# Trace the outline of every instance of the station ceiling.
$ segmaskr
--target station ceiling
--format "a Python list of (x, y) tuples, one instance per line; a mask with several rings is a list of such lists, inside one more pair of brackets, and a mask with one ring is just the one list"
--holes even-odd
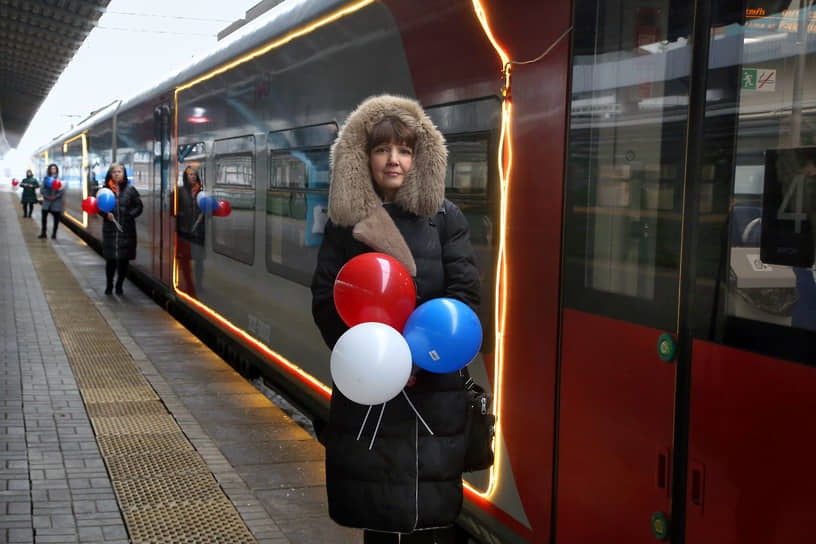
[[(0, 0), (0, 113), (6, 141), (11, 148), (16, 147), (33, 117), (63, 71), (107, 7), (111, 0)], [(0, 156), (5, 153), (4, 144), (0, 137)]]

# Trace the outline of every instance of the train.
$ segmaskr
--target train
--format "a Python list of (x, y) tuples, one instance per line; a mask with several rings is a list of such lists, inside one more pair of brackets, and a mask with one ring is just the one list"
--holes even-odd
[[(82, 201), (96, 192), (111, 161), (123, 163), (144, 204), (132, 274), (170, 309), (198, 320), (212, 340), (318, 420), (326, 420), (331, 389), (328, 352), (312, 319), (309, 285), (327, 216), (331, 145), (346, 116), (366, 97), (384, 92), (416, 98), (445, 137), (449, 153), (446, 194), (467, 216), (481, 279), (483, 345), (469, 369), (491, 394), (497, 423), (492, 468), (464, 475), (465, 504), (458, 523), (477, 541), (494, 543), (793, 542), (809, 539), (816, 473), (811, 457), (816, 448), (816, 290), (812, 254), (816, 224), (813, 179), (816, 109), (813, 10), (766, 2), (535, 0), (286, 0), (210, 53), (134, 96), (119, 99), (35, 151), (30, 166), (42, 177), (49, 162), (58, 164), (67, 187), (64, 221), (92, 243), (101, 240), (101, 219), (82, 211)], [(192, 237), (190, 199), (181, 198), (183, 170), (197, 168), (205, 191), (232, 205), (228, 217), (205, 216)]]

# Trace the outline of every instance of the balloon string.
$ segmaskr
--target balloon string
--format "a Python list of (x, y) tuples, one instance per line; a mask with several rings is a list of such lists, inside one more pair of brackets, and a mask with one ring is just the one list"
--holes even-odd
[(369, 405), (368, 411), (367, 411), (361, 426), (357, 437), (357, 441), (359, 441), (366, 423), (371, 410), (373, 405)]
[(203, 216), (203, 213), (202, 213), (198, 215), (195, 221), (190, 230), (193, 232), (201, 220)]
[(379, 428), (383, 415), (385, 407), (385, 403), (383, 403), (376, 427), (375, 428), (370, 444), (369, 449), (370, 451), (373, 447), (373, 445)]
[(123, 232), (123, 230), (122, 228), (115, 218), (112, 220), (117, 229), (121, 232)]
[(429, 433), (432, 437), (434, 434), (428, 425), (422, 417), (409, 398), (407, 394), (403, 388), (402, 393), (420, 421), (421, 421)]

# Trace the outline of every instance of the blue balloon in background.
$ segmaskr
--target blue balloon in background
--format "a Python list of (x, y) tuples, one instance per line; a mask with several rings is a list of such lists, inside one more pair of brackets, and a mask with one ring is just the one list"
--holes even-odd
[(405, 326), (403, 334), (410, 348), (414, 364), (428, 371), (439, 373), (447, 373), (461, 369), (476, 357), (482, 341), (482, 327), (476, 314), (465, 303), (449, 298), (438, 298), (423, 303), (410, 316)]
[(213, 211), (218, 208), (218, 203), (217, 199), (211, 196), (206, 196), (198, 199), (198, 203), (201, 211), (208, 214), (212, 214)]
[(103, 212), (110, 212), (115, 207), (116, 203), (116, 198), (114, 194), (110, 189), (106, 188), (102, 188), (97, 192), (96, 199), (98, 209)]
[(55, 178), (50, 176), (46, 178), (45, 183), (44, 183), (47, 188), (51, 188), (52, 186), (52, 182)]

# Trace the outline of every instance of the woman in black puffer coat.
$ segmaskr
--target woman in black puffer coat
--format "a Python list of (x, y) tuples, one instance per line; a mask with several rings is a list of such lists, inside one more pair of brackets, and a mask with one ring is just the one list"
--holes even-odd
[(128, 181), (125, 168), (121, 163), (113, 163), (106, 174), (104, 187), (109, 188), (116, 196), (116, 206), (109, 212), (99, 212), (103, 220), (102, 232), (103, 256), (106, 261), (106, 287), (105, 294), (111, 294), (113, 290), (114, 274), (116, 272), (116, 294), (123, 294), (123, 282), (127, 275), (130, 260), (134, 259), (136, 255), (137, 239), (135, 220), (143, 211), (143, 207), (138, 191)]
[[(348, 328), (337, 314), (332, 295), (334, 281), (341, 267), (354, 256), (371, 251), (386, 253), (400, 261), (415, 279), (418, 305), (437, 297), (455, 298), (475, 309), (479, 303), (479, 279), (470, 242), (468, 224), (460, 209), (444, 198), (447, 149), (442, 136), (415, 100), (391, 96), (376, 96), (365, 101), (350, 115), (331, 150), (332, 171), (329, 198), (329, 216), (312, 283), (314, 319), (330, 348)], [(332, 394), (329, 423), (320, 438), (326, 446), (326, 476), (330, 517), (340, 524), (365, 529), (365, 542), (434, 542), (443, 528), (452, 526), (461, 509), (467, 397), (459, 373), (437, 374), (419, 370), (404, 390), (416, 408), (416, 413), (401, 394), (387, 403), (371, 450), (370, 445), (375, 426), (370, 417), (359, 440), (358, 435), (368, 408), (346, 398), (335, 386)], [(433, 434), (416, 416), (418, 412)]]

